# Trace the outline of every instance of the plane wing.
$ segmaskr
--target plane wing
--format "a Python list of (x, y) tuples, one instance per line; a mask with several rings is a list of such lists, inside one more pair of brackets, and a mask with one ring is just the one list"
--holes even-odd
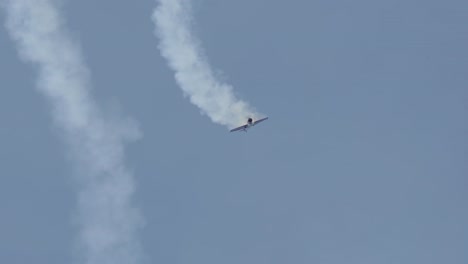
[(230, 132), (232, 132), (245, 129), (247, 128), (247, 125), (243, 125), (243, 126), (238, 127), (230, 130)]
[(255, 121), (253, 124), (254, 125), (255, 125), (263, 121), (268, 119), (268, 117), (266, 117)]

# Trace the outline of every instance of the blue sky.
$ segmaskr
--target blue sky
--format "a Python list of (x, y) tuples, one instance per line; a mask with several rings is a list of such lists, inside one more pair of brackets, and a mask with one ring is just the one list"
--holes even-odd
[[(467, 154), (468, 51), (467, 4), (463, 1), (288, 1), (228, 1), (214, 0), (194, 1), (194, 28), (206, 55), (219, 78), (233, 85), (237, 95), (271, 118), (247, 133), (229, 134), (225, 127), (214, 124), (184, 97), (164, 59), (160, 56), (151, 16), (156, 2), (100, 1), (64, 1), (62, 12), (72, 37), (78, 43), (91, 74), (92, 94), (100, 108), (132, 117), (138, 124), (143, 137), (125, 146), (125, 164), (132, 173), (136, 187), (132, 200), (146, 222), (138, 234), (147, 263), (468, 263)], [(75, 261), (77, 186), (73, 179), (76, 169), (60, 130), (54, 124), (49, 103), (36, 88), (37, 68), (19, 60), (15, 46), (5, 29), (0, 32), (0, 116), (2, 123), (0, 130), (0, 263), (69, 263)], [(7, 16), (2, 8), (1, 16), (3, 23)]]

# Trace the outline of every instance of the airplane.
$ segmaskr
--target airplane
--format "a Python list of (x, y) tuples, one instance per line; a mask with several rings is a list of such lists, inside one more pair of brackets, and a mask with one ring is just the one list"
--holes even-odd
[(268, 119), (268, 117), (263, 118), (255, 121), (254, 122), (252, 118), (248, 118), (247, 123), (247, 124), (240, 126), (236, 128), (230, 130), (230, 132), (238, 131), (243, 130), (241, 131), (247, 132), (248, 129), (263, 121)]

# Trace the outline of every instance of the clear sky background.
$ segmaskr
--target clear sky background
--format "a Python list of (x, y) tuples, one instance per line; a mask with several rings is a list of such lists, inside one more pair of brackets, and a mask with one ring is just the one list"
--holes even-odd
[[(237, 95), (271, 118), (247, 133), (228, 133), (225, 127), (214, 124), (183, 96), (164, 60), (160, 57), (150, 18), (155, 1), (81, 0), (65, 2), (63, 9), (68, 27), (81, 46), (92, 75), (93, 94), (103, 109), (116, 108), (137, 120), (144, 137), (127, 147), (127, 164), (134, 173), (137, 186), (134, 202), (142, 212), (146, 223), (140, 237), (148, 263), (260, 263), (387, 264), (468, 263), (468, 108), (468, 2), (459, 0), (439, 1), (429, 0), (359, 1), (195, 0), (195, 29), (209, 60), (221, 78), (234, 86)], [(50, 107), (35, 87), (37, 71), (19, 60), (14, 46), (3, 26), (0, 38), (0, 263), (71, 263), (74, 259), (76, 192), (72, 178), (73, 171), (66, 147), (51, 120)], [(2, 9), (0, 16), (4, 24), (5, 14)]]

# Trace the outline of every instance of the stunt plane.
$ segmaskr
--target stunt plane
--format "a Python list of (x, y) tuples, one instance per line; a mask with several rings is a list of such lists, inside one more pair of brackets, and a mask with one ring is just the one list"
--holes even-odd
[(252, 118), (248, 118), (247, 123), (247, 124), (241, 126), (230, 130), (230, 132), (238, 131), (243, 130), (241, 131), (247, 132), (248, 129), (254, 126), (263, 121), (268, 119), (268, 117), (263, 118), (255, 121), (254, 122)]

